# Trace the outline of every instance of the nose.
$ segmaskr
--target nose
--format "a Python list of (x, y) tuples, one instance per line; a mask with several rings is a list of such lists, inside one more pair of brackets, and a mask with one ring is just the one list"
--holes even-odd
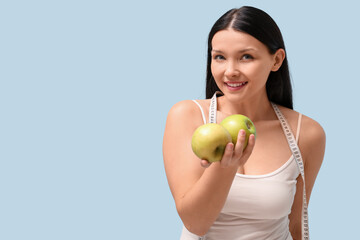
[(238, 65), (233, 61), (229, 61), (226, 67), (225, 74), (226, 77), (229, 78), (229, 79), (238, 77), (240, 75), (240, 71)]

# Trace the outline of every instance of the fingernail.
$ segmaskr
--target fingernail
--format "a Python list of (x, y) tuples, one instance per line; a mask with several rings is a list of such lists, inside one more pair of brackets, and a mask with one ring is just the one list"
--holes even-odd
[(245, 131), (243, 130), (239, 130), (241, 131), (241, 135), (244, 136), (245, 136)]

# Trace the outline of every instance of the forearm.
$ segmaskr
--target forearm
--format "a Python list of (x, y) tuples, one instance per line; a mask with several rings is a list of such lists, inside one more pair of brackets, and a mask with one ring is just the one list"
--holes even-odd
[(191, 232), (198, 235), (204, 235), (216, 219), (224, 205), (235, 175), (237, 171), (237, 166), (234, 166), (226, 168), (221, 168), (219, 163), (213, 163), (210, 167), (206, 169), (201, 177), (185, 195), (177, 201), (177, 208), (180, 216), (186, 228)]

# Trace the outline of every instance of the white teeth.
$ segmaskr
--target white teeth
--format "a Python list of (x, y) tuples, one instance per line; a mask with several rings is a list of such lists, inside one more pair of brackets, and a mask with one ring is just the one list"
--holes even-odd
[(241, 83), (235, 83), (237, 84), (231, 83), (227, 83), (228, 86), (233, 87), (237, 87), (241, 86), (245, 84), (245, 82)]

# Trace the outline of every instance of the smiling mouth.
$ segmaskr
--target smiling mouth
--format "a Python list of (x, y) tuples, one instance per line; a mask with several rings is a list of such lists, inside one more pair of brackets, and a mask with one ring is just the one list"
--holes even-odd
[(227, 85), (231, 87), (237, 87), (242, 86), (248, 83), (246, 82), (242, 82), (240, 83), (224, 83)]
[(236, 90), (240, 89), (245, 86), (248, 82), (225, 82), (225, 85), (231, 90)]

